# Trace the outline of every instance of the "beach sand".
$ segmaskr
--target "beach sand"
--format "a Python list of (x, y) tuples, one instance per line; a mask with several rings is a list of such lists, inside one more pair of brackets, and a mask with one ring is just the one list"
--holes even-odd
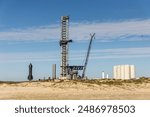
[(136, 100), (140, 99), (141, 100), (150, 99), (150, 80), (142, 81), (144, 82), (138, 81), (139, 82), (131, 81), (132, 82), (127, 81), (123, 81), (105, 80), (82, 81), (73, 81), (69, 80), (65, 81), (55, 80), (57, 81), (47, 81), (21, 82), (1, 82), (0, 85), (0, 99), (3, 100), (89, 100), (93, 99), (100, 100), (104, 99), (107, 100)]

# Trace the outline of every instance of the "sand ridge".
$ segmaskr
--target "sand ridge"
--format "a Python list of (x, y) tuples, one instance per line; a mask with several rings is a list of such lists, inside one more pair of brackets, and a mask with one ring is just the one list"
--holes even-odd
[(133, 81), (135, 80), (130, 81), (114, 80), (68, 80), (62, 81), (64, 80), (47, 81), (43, 81), (25, 82), (0, 82), (0, 99), (7, 99), (26, 100), (69, 100), (75, 100), (80, 99), (78, 100), (85, 99), (111, 99), (115, 100), (119, 99), (123, 99), (127, 100), (132, 99), (150, 99), (150, 80), (148, 79), (140, 80)]

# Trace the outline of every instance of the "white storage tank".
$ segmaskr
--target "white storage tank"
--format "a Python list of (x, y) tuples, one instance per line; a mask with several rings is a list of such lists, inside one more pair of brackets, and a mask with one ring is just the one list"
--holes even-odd
[(106, 74), (106, 78), (109, 79), (109, 74)]
[(123, 65), (121, 65), (121, 77), (119, 78), (124, 79), (125, 79), (125, 71), (124, 73), (125, 69), (125, 66)]
[(106, 72), (102, 71), (102, 79), (106, 78), (105, 77), (105, 73)]
[(121, 65), (118, 65), (117, 68), (117, 77), (115, 78), (120, 79), (121, 79)]
[(116, 78), (117, 76), (117, 66), (114, 66), (113, 71), (113, 72), (114, 77), (112, 78)]
[(135, 73), (136, 75), (135, 70), (135, 66), (134, 65), (130, 65), (131, 76), (131, 80), (132, 79), (136, 78)]
[(130, 71), (130, 65), (124, 65), (125, 70), (124, 71), (125, 76), (124, 79), (130, 79), (130, 74), (131, 76)]
[(113, 70), (114, 78), (117, 79), (131, 79), (136, 78), (135, 66), (133, 65), (117, 65), (115, 66), (114, 66)]

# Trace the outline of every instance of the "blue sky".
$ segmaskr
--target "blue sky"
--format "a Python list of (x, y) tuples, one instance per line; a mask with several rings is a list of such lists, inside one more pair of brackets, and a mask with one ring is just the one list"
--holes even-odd
[(64, 15), (70, 15), (70, 39), (73, 39), (74, 42), (70, 44), (70, 49), (69, 53), (70, 61), (70, 65), (83, 65), (90, 37), (89, 34), (92, 33), (96, 33), (96, 38), (93, 42), (92, 49), (86, 73), (90, 77), (101, 77), (101, 72), (104, 71), (108, 73), (112, 78), (112, 70), (114, 65), (123, 64), (134, 64), (136, 68), (137, 77), (142, 76), (150, 76), (150, 65), (149, 63), (150, 57), (150, 2), (149, 0), (0, 0), (0, 80), (27, 80), (28, 70), (28, 66), (31, 61), (33, 65), (33, 71), (34, 79), (37, 79), (51, 76), (51, 67), (53, 63), (57, 64), (57, 75), (59, 78), (60, 54), (60, 49), (59, 45), (60, 35), (60, 17)]

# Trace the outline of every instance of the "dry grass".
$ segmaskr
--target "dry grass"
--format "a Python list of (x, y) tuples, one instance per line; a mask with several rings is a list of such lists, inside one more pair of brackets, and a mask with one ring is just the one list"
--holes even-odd
[(101, 80), (96, 79), (90, 80), (56, 80), (54, 81), (50, 80), (42, 81), (22, 82), (0, 82), (0, 99), (51, 99), (150, 99), (150, 78), (139, 78), (141, 79), (133, 80), (111, 80), (105, 79)]

